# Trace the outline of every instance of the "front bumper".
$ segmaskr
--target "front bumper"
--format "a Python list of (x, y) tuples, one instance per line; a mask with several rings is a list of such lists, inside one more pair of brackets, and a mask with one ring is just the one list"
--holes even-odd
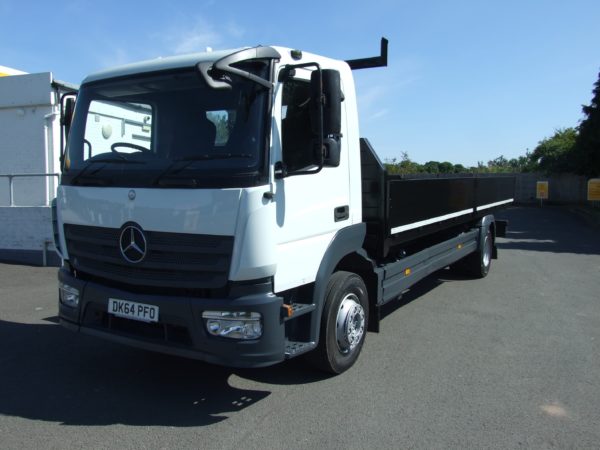
[[(136, 347), (232, 367), (260, 367), (274, 364), (284, 360), (285, 328), (281, 314), (282, 298), (270, 293), (255, 294), (237, 298), (202, 298), (140, 294), (77, 279), (65, 269), (60, 269), (59, 280), (78, 289), (80, 293), (79, 307), (74, 308), (59, 303), (59, 316), (61, 324), (69, 329)], [(212, 336), (207, 333), (202, 316), (204, 310), (259, 312), (262, 316), (263, 333), (260, 339), (244, 341)], [(108, 298), (116, 298), (146, 304), (159, 306), (160, 314), (159, 323), (148, 323), (116, 317), (108, 312)]]

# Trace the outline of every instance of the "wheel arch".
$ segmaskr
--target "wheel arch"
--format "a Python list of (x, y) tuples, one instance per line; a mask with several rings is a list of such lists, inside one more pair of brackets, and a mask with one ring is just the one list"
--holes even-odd
[(335, 267), (334, 272), (341, 271), (346, 271), (354, 273), (360, 276), (365, 284), (367, 291), (369, 303), (369, 331), (379, 331), (378, 325), (379, 321), (378, 306), (378, 302), (382, 295), (381, 288), (381, 283), (376, 268), (375, 263), (367, 256), (365, 251), (362, 249), (344, 256)]
[[(351, 268), (355, 264), (360, 264), (365, 268), (367, 267), (364, 263), (360, 262), (361, 258), (366, 262), (365, 258), (360, 256), (364, 251), (362, 247), (366, 233), (366, 224), (360, 223), (349, 226), (338, 231), (335, 235), (327, 249), (323, 257), (315, 279), (313, 293), (313, 302), (316, 306), (314, 313), (312, 314), (310, 335), (313, 342), (318, 343), (320, 326), (325, 299), (327, 285), (330, 278), (333, 273), (338, 270), (345, 270), (356, 273), (361, 277), (367, 286), (369, 298), (371, 294), (370, 284), (362, 275)], [(363, 273), (367, 273), (366, 269)]]

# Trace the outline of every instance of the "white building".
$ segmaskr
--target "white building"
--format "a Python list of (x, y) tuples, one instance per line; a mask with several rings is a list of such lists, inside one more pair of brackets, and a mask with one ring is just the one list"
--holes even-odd
[(3, 231), (0, 235), (0, 260), (37, 264), (56, 264), (60, 261), (54, 251), (50, 204), (56, 193), (58, 178), (60, 171), (60, 98), (64, 93), (76, 90), (76, 86), (54, 80), (51, 72), (31, 74), (0, 66), (0, 222)]

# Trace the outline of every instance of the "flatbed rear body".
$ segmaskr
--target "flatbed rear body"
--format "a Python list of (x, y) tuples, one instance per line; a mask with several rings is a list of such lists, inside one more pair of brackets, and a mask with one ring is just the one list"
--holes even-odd
[(365, 247), (372, 256), (379, 259), (397, 255), (417, 240), (453, 228), (470, 225), (499, 209), (513, 203), (515, 178), (511, 176), (500, 176), (486, 177), (463, 174), (452, 177), (437, 177), (425, 174), (416, 178), (399, 175), (390, 175), (367, 140), (361, 138), (362, 198), (363, 221), (367, 224), (367, 235), (365, 241)]

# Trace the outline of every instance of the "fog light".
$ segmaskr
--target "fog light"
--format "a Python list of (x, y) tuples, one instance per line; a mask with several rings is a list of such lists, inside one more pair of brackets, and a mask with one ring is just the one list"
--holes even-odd
[(206, 311), (201, 315), (205, 321), (206, 329), (210, 335), (236, 339), (242, 339), (247, 340), (260, 338), (262, 334), (262, 329), (261, 314), (256, 312), (226, 311)]
[(79, 290), (69, 285), (59, 282), (59, 300), (61, 303), (70, 307), (77, 307), (79, 303)]

